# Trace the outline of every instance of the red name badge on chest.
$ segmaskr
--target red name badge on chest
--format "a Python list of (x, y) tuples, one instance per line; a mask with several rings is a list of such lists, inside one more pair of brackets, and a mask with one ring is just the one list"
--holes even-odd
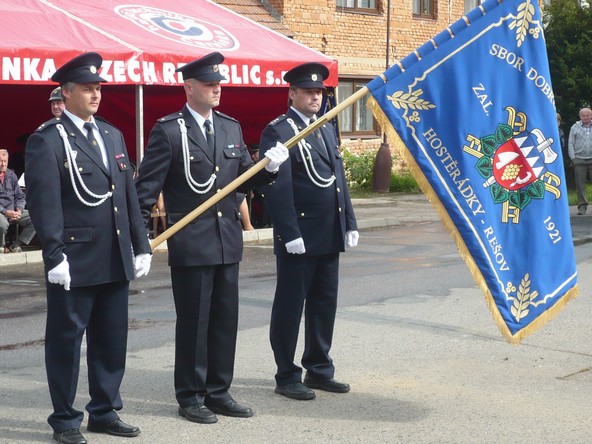
[(125, 159), (125, 154), (121, 153), (115, 156), (118, 166), (121, 172), (129, 169), (129, 167), (127, 163), (127, 159)]

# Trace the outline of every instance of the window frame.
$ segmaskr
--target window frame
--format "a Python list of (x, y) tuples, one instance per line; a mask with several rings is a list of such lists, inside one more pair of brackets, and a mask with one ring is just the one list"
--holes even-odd
[[(371, 14), (375, 14), (379, 13), (379, 6), (380, 0), (375, 0), (375, 8), (369, 8), (359, 7), (359, 0), (353, 0), (355, 5), (354, 7), (350, 7), (343, 5), (338, 5), (336, 0), (336, 10), (340, 12), (349, 12), (356, 13)], [(347, 0), (343, 0), (343, 4), (347, 2)]]
[[(412, 11), (413, 18), (426, 19), (436, 19), (436, 0), (413, 0)], [(426, 3), (424, 2), (429, 2), (429, 11), (425, 13), (421, 12), (422, 3)], [(420, 12), (418, 13), (413, 12), (413, 7), (417, 1), (420, 7)]]
[[(480, 0), (465, 0), (463, 6), (465, 15), (476, 7), (480, 5), (483, 2)], [(469, 8), (467, 10), (467, 2), (473, 3), (473, 5)]]
[[(341, 113), (339, 117), (339, 131), (341, 138), (348, 139), (372, 139), (380, 137), (381, 133), (377, 122), (369, 109), (367, 110), (372, 116), (372, 128), (368, 130), (356, 130), (357, 110), (357, 106), (362, 106), (359, 101), (349, 107), (351, 114), (351, 120), (349, 121), (352, 131), (346, 131), (342, 130), (342, 121), (346, 113)], [(352, 94), (356, 93), (360, 88), (367, 85), (373, 78), (368, 76), (344, 77), (339, 76), (339, 84), (344, 83), (348, 83), (352, 88)], [(335, 93), (338, 98), (339, 96), (340, 86), (338, 85)], [(348, 98), (345, 96), (344, 100)]]

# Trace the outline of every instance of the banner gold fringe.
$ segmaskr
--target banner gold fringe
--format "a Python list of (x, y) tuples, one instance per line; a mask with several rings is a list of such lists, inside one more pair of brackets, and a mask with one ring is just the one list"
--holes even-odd
[(374, 98), (370, 97), (367, 105), (372, 111), (379, 124), (398, 152), (409, 166), (411, 173), (417, 182), (419, 187), (430, 202), (441, 219), (443, 224), (454, 240), (461, 256), (465, 262), (478, 287), (483, 291), (487, 305), (498, 328), (509, 344), (518, 345), (525, 338), (532, 334), (551, 320), (563, 309), (568, 302), (578, 296), (579, 290), (577, 284), (571, 289), (549, 309), (543, 313), (533, 322), (513, 335), (508, 328), (498, 309), (478, 266), (469, 252), (456, 226), (413, 157), (393, 127), (390, 121)]

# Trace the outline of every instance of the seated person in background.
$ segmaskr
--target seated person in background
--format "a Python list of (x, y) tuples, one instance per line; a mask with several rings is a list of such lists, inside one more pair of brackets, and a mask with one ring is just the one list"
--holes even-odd
[[(35, 230), (33, 226), (27, 210), (25, 210), (25, 196), (18, 183), (18, 178), (14, 171), (8, 169), (8, 160), (9, 156), (8, 151), (4, 149), (0, 149), (0, 241), (5, 253), (22, 251), (21, 244), (28, 244), (33, 238), (35, 234)], [(17, 224), (23, 228), (18, 237), (9, 248), (5, 248), (5, 237), (10, 224)]]

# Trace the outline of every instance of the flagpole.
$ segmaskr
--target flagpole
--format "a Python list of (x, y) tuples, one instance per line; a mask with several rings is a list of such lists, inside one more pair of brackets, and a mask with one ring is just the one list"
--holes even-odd
[[(169, 238), (171, 237), (212, 206), (224, 198), (233, 191), (263, 169), (270, 161), (265, 157), (208, 199), (154, 239), (151, 243), (152, 250)], [(334, 118), (337, 114), (353, 104), (369, 93), (369, 88), (365, 86), (322, 116), (283, 144), (289, 149), (318, 128), (330, 120)]]

